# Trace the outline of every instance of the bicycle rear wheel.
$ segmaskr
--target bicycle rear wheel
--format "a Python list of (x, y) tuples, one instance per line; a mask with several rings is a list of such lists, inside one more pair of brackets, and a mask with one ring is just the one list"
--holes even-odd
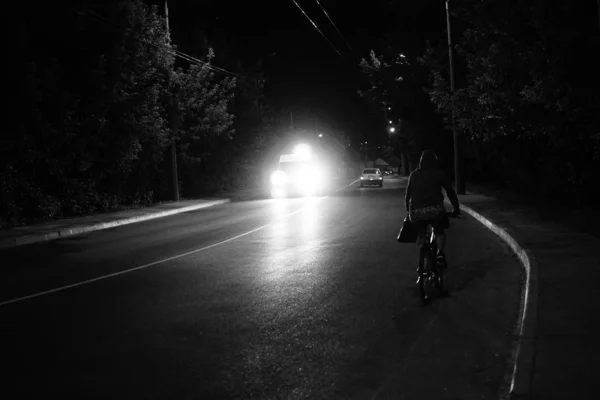
[(428, 300), (427, 291), (426, 287), (427, 283), (426, 284), (427, 277), (425, 273), (421, 273), (419, 276), (419, 284), (418, 282), (420, 297), (421, 302), (423, 305), (427, 304)]
[(423, 271), (419, 282), (419, 286), (422, 304), (427, 304), (430, 299), (430, 292), (434, 284), (436, 275), (435, 272), (436, 265), (435, 264), (436, 260), (433, 252), (429, 249), (424, 255), (423, 266)]
[(440, 295), (445, 295), (444, 282), (444, 268), (439, 268), (436, 263), (435, 267), (434, 282), (437, 290)]

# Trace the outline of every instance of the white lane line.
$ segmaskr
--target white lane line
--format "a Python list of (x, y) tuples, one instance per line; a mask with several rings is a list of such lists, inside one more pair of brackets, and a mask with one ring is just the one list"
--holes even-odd
[[(217, 247), (223, 244), (228, 243), (266, 228), (279, 221), (290, 217), (302, 211), (308, 205), (304, 205), (297, 210), (289, 214), (281, 216), (272, 222), (254, 229), (213, 244), (194, 250), (181, 254), (163, 259), (154, 262), (113, 273), (85, 280), (75, 283), (17, 298), (0, 302), (0, 307), (35, 298), (55, 293), (95, 282), (115, 277), (136, 271), (181, 258)], [(335, 191), (336, 193), (347, 188), (357, 182), (357, 179), (351, 183)], [(316, 199), (316, 203), (330, 196), (325, 196)]]

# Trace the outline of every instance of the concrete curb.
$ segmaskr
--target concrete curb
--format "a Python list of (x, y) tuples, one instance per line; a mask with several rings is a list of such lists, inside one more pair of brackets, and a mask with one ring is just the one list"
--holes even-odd
[(460, 208), (473, 217), (505, 241), (517, 256), (524, 268), (526, 276), (523, 292), (521, 298), (520, 312), (517, 329), (517, 342), (514, 348), (512, 357), (513, 367), (510, 382), (510, 388), (507, 397), (511, 399), (525, 399), (531, 396), (532, 390), (536, 335), (538, 316), (538, 302), (539, 296), (538, 277), (538, 266), (537, 261), (531, 252), (518, 243), (506, 228), (501, 227), (462, 203)]
[(220, 199), (206, 202), (199, 204), (173, 209), (161, 211), (130, 217), (121, 218), (111, 221), (86, 225), (63, 228), (55, 231), (25, 235), (14, 238), (0, 240), (0, 249), (10, 248), (23, 245), (53, 240), (109, 228), (141, 222), (205, 208), (230, 202), (230, 199)]

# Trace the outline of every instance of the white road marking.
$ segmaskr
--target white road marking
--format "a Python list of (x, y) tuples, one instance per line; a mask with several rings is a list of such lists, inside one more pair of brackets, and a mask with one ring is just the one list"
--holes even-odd
[[(266, 228), (276, 222), (290, 217), (302, 211), (307, 206), (305, 204), (297, 210), (289, 214), (280, 217), (272, 222), (254, 229), (207, 246), (181, 254), (163, 259), (154, 262), (113, 273), (85, 280), (72, 284), (40, 292), (6, 301), (0, 302), (0, 307), (35, 298), (55, 293), (95, 282), (115, 277), (136, 271), (181, 258), (217, 247), (223, 244), (228, 243)], [(336, 193), (349, 187), (356, 183), (359, 180), (356, 180), (351, 183), (335, 191)], [(317, 202), (329, 197), (329, 195), (315, 199)]]

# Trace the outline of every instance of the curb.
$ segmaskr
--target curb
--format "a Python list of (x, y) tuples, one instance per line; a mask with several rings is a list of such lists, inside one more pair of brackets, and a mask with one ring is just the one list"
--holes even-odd
[(524, 287), (524, 291), (521, 296), (520, 312), (517, 329), (517, 342), (513, 350), (512, 358), (513, 366), (510, 382), (510, 388), (507, 398), (515, 400), (529, 398), (532, 392), (533, 374), (536, 335), (538, 315), (538, 297), (539, 293), (538, 282), (538, 263), (532, 253), (518, 243), (506, 228), (501, 227), (466, 205), (461, 204), (461, 209), (473, 217), (506, 242), (519, 259), (524, 268), (526, 277)]
[(0, 240), (0, 249), (13, 248), (18, 246), (59, 239), (80, 234), (131, 224), (164, 217), (214, 206), (230, 202), (230, 199), (221, 199), (184, 207), (145, 214), (132, 217), (119, 218), (113, 221), (63, 228), (56, 231), (26, 235), (14, 238)]

